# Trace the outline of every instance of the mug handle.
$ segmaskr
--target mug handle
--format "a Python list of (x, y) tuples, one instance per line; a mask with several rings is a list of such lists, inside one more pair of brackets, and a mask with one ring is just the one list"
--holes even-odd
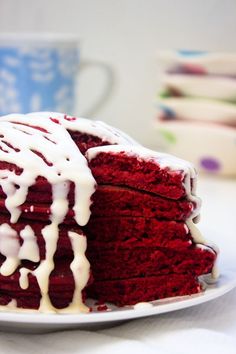
[(79, 69), (79, 75), (80, 75), (82, 71), (86, 70), (92, 67), (100, 69), (104, 74), (105, 84), (104, 88), (96, 100), (92, 105), (92, 106), (80, 114), (80, 116), (84, 117), (88, 117), (90, 118), (94, 116), (102, 107), (105, 103), (110, 97), (112, 93), (114, 86), (115, 81), (115, 77), (113, 69), (107, 64), (101, 61), (87, 60), (80, 62)]

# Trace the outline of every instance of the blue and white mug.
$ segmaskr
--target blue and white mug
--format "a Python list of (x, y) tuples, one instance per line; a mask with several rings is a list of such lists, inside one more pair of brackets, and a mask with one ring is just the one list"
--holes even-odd
[(66, 112), (70, 114), (75, 114), (77, 97), (77, 78), (78, 68), (87, 68), (93, 66), (97, 66), (105, 72), (106, 83), (96, 102), (90, 107), (84, 115), (90, 116), (94, 114), (107, 99), (111, 91), (113, 83), (113, 73), (110, 67), (104, 63), (92, 61), (86, 64), (80, 62), (80, 55), (78, 37), (71, 35), (37, 34), (2, 34), (0, 37), (0, 115), (12, 113), (25, 113), (35, 111), (51, 111)]

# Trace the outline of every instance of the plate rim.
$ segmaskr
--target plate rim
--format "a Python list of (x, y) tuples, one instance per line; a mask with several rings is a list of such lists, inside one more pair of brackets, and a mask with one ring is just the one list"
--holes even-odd
[(95, 324), (118, 321), (127, 320), (161, 314), (183, 309), (198, 305), (215, 299), (222, 296), (236, 287), (236, 270), (231, 269), (222, 272), (217, 282), (213, 284), (208, 285), (205, 291), (201, 293), (179, 297), (168, 298), (151, 302), (152, 306), (140, 308), (134, 308), (130, 306), (119, 308), (111, 311), (91, 312), (87, 314), (49, 314), (29, 312), (0, 311), (0, 324), (4, 324), (13, 325), (22, 323), (36, 325), (58, 326), (69, 325)]

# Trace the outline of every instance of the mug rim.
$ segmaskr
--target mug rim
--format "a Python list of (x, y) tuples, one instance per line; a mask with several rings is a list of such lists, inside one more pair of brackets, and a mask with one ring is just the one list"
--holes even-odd
[(9, 45), (7, 46), (13, 45), (18, 46), (30, 44), (35, 46), (42, 45), (54, 45), (52, 44), (63, 46), (78, 45), (80, 41), (79, 37), (75, 34), (69, 33), (64, 33), (42, 32), (18, 32), (20, 33), (12, 32), (7, 32), (3, 33), (0, 33), (0, 46), (5, 45)]

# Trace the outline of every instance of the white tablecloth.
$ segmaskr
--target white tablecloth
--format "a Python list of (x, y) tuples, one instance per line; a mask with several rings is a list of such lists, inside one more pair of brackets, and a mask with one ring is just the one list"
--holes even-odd
[[(103, 353), (133, 353), (188, 354), (197, 353), (236, 354), (236, 289), (218, 299), (190, 308), (142, 319), (134, 320), (112, 328), (94, 331), (87, 331), (77, 330), (45, 334), (20, 334), (0, 332), (0, 353), (48, 354), (53, 353)], [(199, 226), (205, 236), (209, 238), (219, 245), (221, 252), (219, 265), (223, 272), (227, 268), (236, 269), (236, 181), (205, 178), (199, 182), (198, 194), (203, 197), (202, 218)]]

